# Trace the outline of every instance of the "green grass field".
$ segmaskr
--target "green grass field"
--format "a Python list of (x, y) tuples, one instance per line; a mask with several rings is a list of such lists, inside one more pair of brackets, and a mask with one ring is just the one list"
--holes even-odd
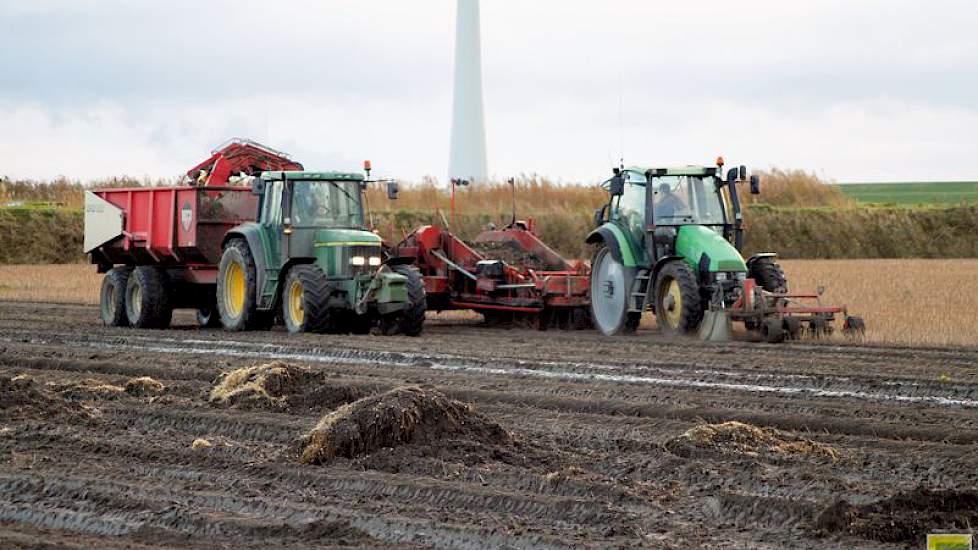
[(843, 184), (838, 186), (846, 195), (861, 203), (893, 204), (902, 205), (954, 205), (966, 201), (971, 204), (978, 203), (978, 181), (964, 181), (960, 182), (932, 182)]

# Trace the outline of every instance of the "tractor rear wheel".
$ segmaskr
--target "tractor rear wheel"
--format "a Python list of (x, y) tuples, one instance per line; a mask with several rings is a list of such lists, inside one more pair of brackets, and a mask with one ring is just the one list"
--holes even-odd
[(125, 305), (126, 287), (132, 268), (127, 266), (117, 266), (106, 273), (103, 279), (100, 295), (100, 313), (104, 326), (122, 327), (129, 326)]
[(654, 292), (656, 309), (656, 317), (658, 325), (665, 333), (673, 335), (682, 335), (692, 333), (696, 331), (703, 317), (704, 310), (696, 278), (689, 266), (682, 260), (669, 261), (659, 272), (655, 281), (655, 288)]
[(407, 280), (408, 307), (399, 313), (398, 326), (398, 332), (404, 335), (416, 337), (422, 333), (426, 310), (426, 295), (423, 278), (418, 270), (412, 266), (404, 265), (396, 265), (391, 268), (396, 273), (405, 276)]
[(328, 333), (333, 328), (332, 315), (329, 308), (329, 299), (333, 291), (333, 287), (319, 267), (311, 264), (301, 264), (291, 268), (286, 278), (282, 296), (282, 312), (286, 328), (291, 333)]
[(749, 269), (749, 276), (754, 279), (757, 284), (766, 291), (774, 293), (784, 293), (788, 292), (788, 287), (786, 278), (783, 270), (780, 265), (776, 263), (772, 257), (763, 257), (751, 262)]
[(172, 314), (169, 298), (169, 283), (168, 278), (163, 270), (152, 266), (140, 266), (135, 268), (129, 276), (127, 281), (125, 299), (125, 305), (128, 321), (132, 327), (165, 329), (170, 325)]
[(219, 266), (216, 294), (217, 308), (223, 327), (229, 331), (241, 331), (265, 328), (268, 316), (257, 310), (257, 302), (256, 271), (254, 259), (247, 243), (244, 239), (232, 239), (225, 247)]
[(641, 312), (628, 312), (628, 298), (634, 278), (634, 270), (626, 267), (616, 260), (607, 246), (601, 246), (593, 256), (590, 286), (591, 303), (590, 308), (594, 325), (606, 335), (630, 333), (635, 332), (641, 318)]

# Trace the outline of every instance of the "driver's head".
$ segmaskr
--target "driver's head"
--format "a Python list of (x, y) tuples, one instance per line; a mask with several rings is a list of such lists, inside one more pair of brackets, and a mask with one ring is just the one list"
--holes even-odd
[(658, 192), (662, 195), (670, 195), (671, 193), (671, 189), (668, 183), (662, 183), (659, 187)]

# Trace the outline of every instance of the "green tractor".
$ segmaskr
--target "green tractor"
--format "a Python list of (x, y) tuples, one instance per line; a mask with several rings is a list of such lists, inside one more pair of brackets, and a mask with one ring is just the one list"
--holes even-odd
[[(613, 177), (604, 184), (610, 195), (610, 201), (595, 213), (596, 228), (585, 241), (595, 246), (590, 285), (593, 322), (606, 335), (634, 332), (644, 312), (652, 310), (663, 333), (674, 335), (698, 333), (706, 340), (730, 340), (732, 320), (742, 322), (748, 330), (759, 331), (766, 341), (777, 342), (802, 335), (805, 328), (820, 336), (831, 332), (836, 313), (845, 314), (845, 308), (804, 305), (797, 300), (819, 296), (811, 294), (789, 294), (786, 279), (772, 252), (743, 258), (743, 221), (736, 183), (749, 181), (751, 194), (760, 193), (758, 176), (747, 177), (746, 167), (732, 168), (723, 179), (721, 158), (716, 166), (691, 166), (675, 168), (615, 168)], [(845, 332), (863, 331), (861, 319), (846, 316)]]
[[(268, 329), (279, 315), (289, 332), (349, 332), (362, 335), (377, 326), (385, 334), (421, 335), (427, 301), (420, 272), (411, 266), (384, 260), (381, 237), (366, 228), (364, 212), (364, 190), (369, 182), (360, 173), (288, 171), (263, 172), (253, 183), (253, 193), (259, 196), (257, 221), (244, 223), (230, 230), (224, 238), (222, 255), (217, 276), (216, 300), (221, 323), (227, 331)], [(396, 199), (397, 182), (388, 182), (388, 198)]]

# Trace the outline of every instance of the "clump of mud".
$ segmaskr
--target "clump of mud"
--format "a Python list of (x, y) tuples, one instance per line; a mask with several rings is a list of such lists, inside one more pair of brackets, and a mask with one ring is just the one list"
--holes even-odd
[(138, 397), (154, 396), (162, 394), (166, 389), (164, 384), (148, 376), (131, 378), (125, 385), (124, 390), (127, 394)]
[(814, 525), (815, 531), (823, 535), (844, 533), (889, 543), (907, 542), (911, 543), (922, 542), (926, 534), (943, 530), (963, 532), (971, 532), (978, 523), (978, 490), (935, 490), (919, 487), (911, 491), (898, 493), (890, 498), (859, 506), (854, 506), (842, 499), (830, 505), (817, 516)]
[(216, 405), (248, 409), (260, 409), (284, 411), (299, 409), (331, 409), (364, 397), (364, 393), (357, 387), (332, 383), (322, 374), (306, 368), (279, 362), (274, 362), (229, 371), (219, 377), (209, 395), (209, 402)]
[(709, 451), (727, 454), (741, 454), (751, 456), (765, 455), (782, 457), (804, 455), (833, 460), (838, 459), (842, 454), (833, 447), (771, 428), (761, 428), (737, 421), (730, 421), (720, 424), (700, 424), (666, 443), (667, 449), (680, 456), (690, 456), (696, 451)]
[(300, 440), (301, 449), (299, 461), (305, 464), (320, 464), (336, 457), (355, 458), (367, 455), (377, 450), (408, 444), (432, 445), (447, 439), (459, 438), (497, 445), (512, 443), (511, 435), (499, 425), (475, 411), (471, 405), (450, 399), (440, 392), (430, 387), (406, 386), (393, 389), (385, 393), (365, 398), (342, 407), (323, 417), (314, 429)]
[(57, 391), (61, 396), (71, 400), (82, 401), (95, 399), (104, 400), (108, 400), (115, 399), (124, 394), (124, 388), (113, 384), (106, 383), (92, 379), (88, 379), (79, 383), (63, 384), (49, 384), (48, 387)]
[(94, 418), (94, 411), (81, 405), (67, 400), (50, 389), (38, 384), (33, 378), (21, 375), (14, 377), (0, 376), (0, 418), (15, 420), (32, 419), (48, 419), (52, 418), (67, 419), (90, 420)]

